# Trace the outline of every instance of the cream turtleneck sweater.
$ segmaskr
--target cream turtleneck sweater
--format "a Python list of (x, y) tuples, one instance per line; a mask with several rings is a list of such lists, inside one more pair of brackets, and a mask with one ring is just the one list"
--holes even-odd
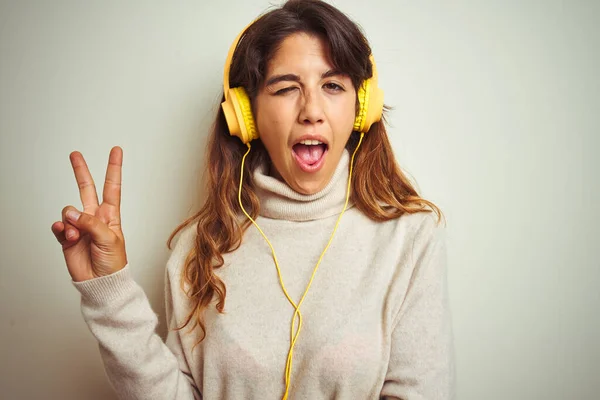
[[(417, 400), (453, 399), (455, 390), (454, 354), (446, 278), (446, 259), (443, 232), (431, 214), (420, 213), (385, 222), (374, 222), (350, 204), (323, 259), (301, 308), (303, 324), (294, 352), (289, 399), (394, 399)], [(170, 329), (165, 344), (155, 332), (158, 320), (140, 286), (133, 280), (130, 265), (112, 275), (74, 284), (81, 294), (82, 313), (93, 335), (97, 338), (108, 377), (118, 396), (123, 399), (281, 399), (285, 389), (284, 373), (290, 342), (290, 324), (295, 310), (283, 293), (269, 247), (256, 228), (251, 226), (245, 234), (242, 245), (235, 252), (224, 255), (225, 265), (216, 272), (226, 285), (225, 314), (219, 314), (212, 303), (206, 313), (207, 338), (193, 349), (199, 331), (188, 334), (188, 328), (178, 331)], [(345, 152), (329, 184), (319, 193), (308, 196), (296, 193), (284, 183), (268, 175), (266, 166), (253, 172), (262, 209), (257, 221), (274, 247), (288, 294), (297, 304), (305, 290), (317, 261), (328, 241), (345, 200), (349, 161), (349, 154)], [(189, 302), (179, 286), (185, 259), (195, 240), (195, 228), (192, 224), (180, 234), (167, 264), (165, 292), (168, 328), (181, 325), (189, 311)]]

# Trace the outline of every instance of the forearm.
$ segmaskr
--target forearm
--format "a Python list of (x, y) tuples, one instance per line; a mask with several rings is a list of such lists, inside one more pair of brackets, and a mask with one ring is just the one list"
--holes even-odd
[(184, 373), (180, 368), (176, 357), (155, 332), (158, 321), (157, 316), (153, 311), (143, 290), (132, 278), (130, 269), (127, 267), (117, 273), (85, 282), (73, 282), (82, 295), (81, 301), (82, 313), (89, 328), (98, 341), (101, 354), (108, 377), (120, 399), (187, 399), (202, 398), (193, 384), (189, 373)]

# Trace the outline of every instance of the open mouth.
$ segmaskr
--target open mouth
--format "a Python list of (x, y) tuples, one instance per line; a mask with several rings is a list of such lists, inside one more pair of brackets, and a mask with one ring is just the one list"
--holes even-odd
[(293, 146), (292, 149), (294, 157), (299, 167), (306, 172), (316, 172), (322, 167), (328, 150), (328, 145), (318, 140), (312, 140), (303, 140)]

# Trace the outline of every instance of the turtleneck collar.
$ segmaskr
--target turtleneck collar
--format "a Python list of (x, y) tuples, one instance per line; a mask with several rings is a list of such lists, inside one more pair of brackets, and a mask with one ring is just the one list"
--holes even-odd
[[(253, 176), (260, 203), (260, 215), (267, 218), (294, 221), (305, 221), (325, 218), (341, 213), (345, 202), (349, 171), (349, 163), (350, 157), (348, 151), (344, 149), (339, 163), (329, 183), (320, 191), (311, 195), (301, 194), (291, 189), (285, 182), (267, 174), (269, 169), (267, 164), (260, 165), (253, 171)], [(349, 200), (348, 209), (354, 205)]]

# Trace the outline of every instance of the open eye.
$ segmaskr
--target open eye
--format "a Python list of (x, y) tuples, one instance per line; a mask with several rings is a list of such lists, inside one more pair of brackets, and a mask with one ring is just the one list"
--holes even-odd
[(331, 82), (324, 85), (324, 87), (330, 91), (335, 92), (344, 91), (344, 89), (339, 85), (335, 83)]

